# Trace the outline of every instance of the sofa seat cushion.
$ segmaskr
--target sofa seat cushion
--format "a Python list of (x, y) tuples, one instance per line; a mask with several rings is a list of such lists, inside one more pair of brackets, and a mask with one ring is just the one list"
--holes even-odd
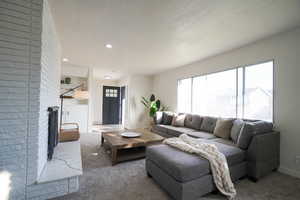
[(199, 141), (202, 141), (208, 143), (215, 144), (219, 151), (224, 154), (227, 160), (228, 164), (228, 166), (230, 166), (238, 164), (246, 160), (246, 151), (243, 150), (235, 146), (231, 141), (219, 138), (217, 139), (207, 140), (199, 139)]
[(237, 145), (231, 140), (224, 139), (222, 138), (215, 138), (211, 140), (214, 142), (216, 142), (224, 144), (231, 146), (237, 147)]
[(199, 178), (207, 174), (209, 174), (210, 170), (209, 163), (204, 159), (200, 158), (196, 155), (187, 153), (180, 150), (164, 144), (148, 146), (146, 152), (146, 158), (150, 160), (156, 164), (160, 168), (175, 179), (180, 182), (184, 182)]
[(192, 132), (196, 130), (190, 128), (184, 127), (179, 127), (169, 126), (167, 127), (168, 131), (168, 134), (172, 136), (177, 137), (181, 135), (182, 134), (190, 134), (188, 133)]
[(208, 139), (212, 139), (216, 138), (212, 133), (201, 131), (193, 131), (195, 132), (191, 132), (187, 133), (189, 136), (197, 138)]
[[(211, 173), (209, 162), (205, 159), (200, 157), (195, 154), (186, 153), (178, 149), (165, 144), (160, 144), (147, 147), (146, 158), (153, 162), (164, 171), (178, 181), (183, 182), (190, 181)], [(198, 139), (211, 143), (215, 144), (220, 151), (224, 154), (227, 160), (229, 167), (243, 162), (246, 156), (244, 151), (236, 147), (231, 146), (208, 140)]]
[(169, 125), (157, 124), (152, 127), (152, 128), (154, 132), (158, 132), (167, 133), (168, 131), (168, 127), (171, 127), (171, 125)]

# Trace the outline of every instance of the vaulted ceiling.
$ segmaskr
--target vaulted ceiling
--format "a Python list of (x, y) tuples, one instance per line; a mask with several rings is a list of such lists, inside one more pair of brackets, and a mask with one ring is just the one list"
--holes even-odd
[[(225, 1), (215, 0), (49, 0), (62, 46), (63, 56), (69, 59), (69, 64), (83, 67), (88, 66), (94, 67), (99, 78), (109, 75), (115, 78), (129, 74), (153, 74), (183, 65), (230, 50), (283, 31), (291, 29), (300, 25), (300, 0), (229, 0)], [(106, 48), (104, 44), (112, 44), (112, 49)]]

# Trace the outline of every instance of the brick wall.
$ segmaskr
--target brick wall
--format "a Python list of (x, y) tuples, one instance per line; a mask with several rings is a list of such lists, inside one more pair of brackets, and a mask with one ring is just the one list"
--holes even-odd
[(26, 185), (35, 182), (37, 175), (37, 162), (38, 150), (37, 146), (38, 126), (37, 122), (39, 117), (40, 74), (41, 66), (40, 67), (42, 19), (41, 17), (43, 4), (42, 0), (1, 0), (0, 3), (0, 173), (6, 172), (11, 175), (10, 182), (11, 191), (9, 199), (25, 199), (26, 195)]
[(0, 180), (2, 185), (0, 199), (5, 199), (3, 192), (10, 190), (8, 199), (44, 199), (66, 194), (78, 189), (78, 177), (52, 182), (41, 184), (36, 184), (36, 181), (46, 162), (47, 154), (47, 144), (48, 118), (47, 107), (52, 106), (59, 105), (58, 98), (59, 90), (60, 68), (60, 49), (49, 7), (46, 0), (4, 0), (0, 0)]
[(38, 174), (40, 174), (47, 160), (48, 131), (48, 114), (47, 109), (51, 106), (59, 106), (60, 81), (61, 67), (61, 52), (60, 45), (53, 20), (48, 3), (45, 0), (44, 4), (43, 19), (42, 42), (41, 68), (40, 96), (39, 128), (39, 138), (38, 169)]

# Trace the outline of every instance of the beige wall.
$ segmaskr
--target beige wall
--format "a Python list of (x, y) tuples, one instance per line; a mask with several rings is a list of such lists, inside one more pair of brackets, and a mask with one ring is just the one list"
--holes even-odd
[(181, 78), (215, 72), (238, 66), (258, 63), (269, 60), (274, 59), (275, 68), (274, 109), (274, 116), (275, 124), (281, 132), (281, 171), (296, 176), (300, 177), (300, 163), (296, 164), (296, 156), (300, 156), (300, 129), (299, 125), (300, 113), (300, 55), (300, 27), (298, 29), (271, 37), (235, 50), (219, 55), (188, 65), (158, 74), (154, 78), (154, 93), (160, 97), (163, 103), (170, 107), (172, 110), (176, 110), (177, 102), (177, 80)]
[(150, 118), (148, 114), (148, 110), (145, 108), (141, 102), (141, 96), (148, 97), (151, 95), (153, 86), (152, 83), (152, 77), (148, 76), (132, 76), (129, 83), (128, 90), (129, 118), (129, 124), (128, 128), (144, 128), (149, 126), (150, 122)]
[(111, 80), (93, 80), (93, 85), (91, 88), (91, 94), (93, 94), (92, 99), (91, 111), (92, 113), (92, 118), (90, 121), (93, 123), (97, 123), (101, 124), (102, 122), (102, 110), (103, 92), (103, 86), (119, 86), (117, 81)]
[(144, 128), (149, 126), (151, 118), (148, 116), (148, 112), (142, 104), (141, 101), (141, 97), (143, 96), (147, 97), (151, 95), (152, 94), (153, 82), (152, 76), (134, 75), (133, 76), (129, 76), (124, 78), (119, 81), (119, 85), (122, 86), (126, 86), (127, 91), (126, 94), (126, 101), (125, 124), (124, 124), (126, 128)]
[(113, 80), (93, 80), (90, 84), (92, 85), (91, 90), (91, 98), (92, 100), (90, 114), (91, 112), (91, 122), (96, 123), (102, 124), (102, 109), (103, 87), (104, 85), (109, 86), (126, 86), (126, 95), (125, 120), (125, 124), (124, 124), (126, 128), (140, 128), (149, 126), (150, 118), (148, 117), (148, 113), (143, 106), (140, 101), (142, 95), (147, 97), (151, 95), (152, 91), (153, 82), (152, 81), (152, 76), (133, 75), (135, 76), (128, 76), (121, 79), (117, 81)]

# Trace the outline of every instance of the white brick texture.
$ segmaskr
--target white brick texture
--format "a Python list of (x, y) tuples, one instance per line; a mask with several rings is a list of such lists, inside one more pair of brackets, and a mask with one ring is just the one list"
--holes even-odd
[(40, 71), (40, 58), (33, 53), (41, 51), (41, 23), (42, 1), (35, 1), (35, 4), (29, 0), (1, 0), (0, 3), (0, 172), (8, 172), (11, 176), (11, 191), (9, 195), (9, 199), (26, 199), (26, 186), (30, 181), (34, 182), (38, 172), (28, 165), (37, 166), (36, 152), (38, 147), (34, 147), (34, 141), (37, 137), (30, 137), (38, 134), (38, 130), (32, 128), (32, 124), (37, 122), (39, 116), (35, 113), (39, 111), (39, 83), (40, 75), (35, 73), (35, 71)]
[(47, 108), (53, 106), (59, 106), (60, 77), (61, 61), (61, 51), (57, 34), (56, 33), (55, 27), (47, 1), (45, 1), (44, 4), (43, 20), (42, 43), (41, 63), (40, 96), (40, 102), (39, 125), (39, 147), (38, 174), (40, 174), (47, 160), (48, 131), (48, 115)]
[(48, 115), (47, 108), (50, 106), (58, 106), (60, 71), (60, 48), (58, 39), (47, 0), (0, 0), (0, 173), (5, 172), (10, 173), (10, 188), (9, 199), (46, 199), (66, 194), (78, 190), (78, 177), (42, 184), (36, 184), (37, 179), (47, 161)]

